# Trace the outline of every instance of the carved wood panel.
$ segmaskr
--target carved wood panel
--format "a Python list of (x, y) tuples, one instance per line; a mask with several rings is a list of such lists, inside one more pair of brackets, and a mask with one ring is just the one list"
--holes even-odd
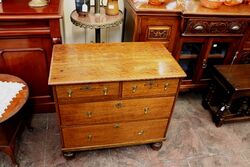
[(190, 19), (186, 20), (186, 26), (184, 29), (184, 34), (221, 34), (219, 35), (228, 34), (237, 34), (242, 35), (245, 33), (248, 23), (247, 21), (241, 20), (221, 20), (223, 19), (217, 20), (193, 19)]
[(169, 39), (169, 38), (171, 31), (171, 27), (169, 26), (150, 26), (148, 27), (147, 38), (149, 40), (165, 40)]

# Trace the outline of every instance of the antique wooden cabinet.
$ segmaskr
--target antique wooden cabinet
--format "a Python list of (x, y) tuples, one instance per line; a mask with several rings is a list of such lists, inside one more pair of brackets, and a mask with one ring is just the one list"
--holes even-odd
[(181, 89), (198, 88), (207, 86), (207, 82), (210, 78), (211, 71), (211, 67), (216, 64), (249, 63), (250, 49), (250, 5), (243, 4), (238, 6), (230, 7), (224, 5), (218, 9), (214, 10), (202, 7), (199, 1), (191, 0), (184, 0), (182, 4), (178, 5), (176, 1), (173, 0), (168, 3), (161, 6), (156, 6), (148, 5), (147, 2), (142, 2), (130, 0), (125, 0), (125, 14), (123, 30), (123, 41), (156, 41), (163, 42), (185, 71), (187, 76), (183, 81), (181, 85)]
[(32, 8), (27, 5), (30, 0), (5, 0), (0, 5), (0, 73), (12, 74), (21, 78), (28, 84), (30, 91), (30, 97), (29, 101), (32, 106), (32, 110), (36, 112), (51, 112), (55, 110), (53, 97), (52, 96), (52, 90), (48, 85), (48, 81), (49, 67), (51, 59), (52, 48), (54, 44), (61, 43), (61, 36), (59, 19), (62, 18), (61, 8), (62, 2), (59, 0), (51, 0), (48, 6), (37, 8)]
[(79, 44), (57, 45), (54, 47), (49, 80), (49, 84), (53, 86), (55, 100), (60, 121), (60, 125), (62, 144), (62, 150), (65, 156), (72, 156), (71, 151), (87, 150), (130, 145), (151, 143), (154, 149), (160, 149), (162, 142), (165, 138), (168, 125), (171, 117), (181, 78), (185, 77), (185, 73), (163, 45), (158, 43), (136, 43), (89, 44)]

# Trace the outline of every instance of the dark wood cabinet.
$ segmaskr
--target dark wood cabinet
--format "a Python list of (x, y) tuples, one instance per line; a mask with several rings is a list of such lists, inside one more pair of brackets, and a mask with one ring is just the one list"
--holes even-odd
[(207, 9), (201, 6), (199, 1), (186, 1), (184, 6), (180, 6), (175, 1), (171, 1), (165, 5), (157, 6), (148, 5), (147, 2), (135, 2), (131, 0), (125, 0), (125, 22), (123, 32), (123, 41), (154, 41), (163, 42), (168, 49), (186, 72), (187, 76), (182, 82), (181, 87), (182, 90), (186, 89), (206, 87), (211, 77), (211, 70), (213, 65), (224, 64), (249, 63), (250, 55), (250, 6), (244, 4), (233, 7), (223, 6), (216, 10)]
[[(54, 102), (51, 89), (48, 85), (48, 78), (53, 44), (61, 43), (60, 25), (59, 20), (62, 16), (61, 11), (61, 4), (60, 0), (51, 0), (48, 6), (41, 8), (30, 8), (28, 5), (29, 0), (9, 0), (3, 2), (0, 7), (3, 12), (0, 12), (0, 73), (12, 74), (21, 78), (28, 84), (30, 91), (30, 96), (29, 101), (32, 107), (32, 110), (36, 112), (52, 112), (55, 110), (54, 106)], [(18, 11), (14, 9), (18, 7)]]

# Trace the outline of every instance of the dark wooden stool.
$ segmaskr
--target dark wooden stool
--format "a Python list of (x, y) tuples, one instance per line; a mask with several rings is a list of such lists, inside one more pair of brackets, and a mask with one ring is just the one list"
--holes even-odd
[(0, 81), (10, 81), (14, 82), (23, 83), (25, 86), (16, 96), (12, 101), (5, 112), (0, 119), (0, 151), (1, 151), (7, 154), (11, 159), (14, 165), (18, 165), (17, 164), (14, 153), (15, 151), (15, 145), (16, 137), (19, 135), (23, 128), (24, 114), (20, 112), (19, 112), (28, 99), (29, 92), (27, 84), (22, 80), (21, 79), (11, 75), (4, 74), (0, 74)]
[(250, 102), (250, 64), (241, 64), (236, 65), (218, 65), (214, 66), (214, 75), (207, 94), (203, 100), (203, 106), (211, 111), (212, 116), (213, 120), (217, 126), (221, 126), (224, 122), (228, 122), (246, 120), (250, 120), (250, 106), (249, 108)]

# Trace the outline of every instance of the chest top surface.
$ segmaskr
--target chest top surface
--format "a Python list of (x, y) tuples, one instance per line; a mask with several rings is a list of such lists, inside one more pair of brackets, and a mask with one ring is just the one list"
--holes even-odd
[(104, 82), (117, 81), (124, 81), (148, 79), (177, 78), (186, 77), (184, 72), (176, 61), (162, 44), (158, 43), (144, 42), (135, 42), (131, 43), (127, 43), (111, 43), (89, 44), (69, 44), (55, 45), (53, 49), (52, 60), (50, 70), (49, 85), (56, 85), (78, 83)]
[(239, 65), (216, 65), (215, 67), (216, 69), (224, 78), (225, 79), (237, 90), (250, 90), (250, 64), (241, 64)]

